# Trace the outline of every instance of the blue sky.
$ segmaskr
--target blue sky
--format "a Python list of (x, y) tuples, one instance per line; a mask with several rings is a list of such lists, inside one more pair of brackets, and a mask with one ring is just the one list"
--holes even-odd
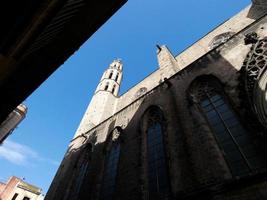
[(103, 72), (114, 58), (121, 58), (124, 64), (123, 80), (120, 94), (124, 92), (157, 68), (156, 51), (155, 44), (166, 44), (174, 55), (178, 54), (218, 25), (237, 13), (249, 4), (250, 0), (175, 0), (130, 0), (108, 21), (73, 55), (43, 84), (24, 102), (29, 108), (26, 118), (0, 148), (0, 160), (1, 166), (0, 181), (6, 181), (12, 175), (23, 177), (29, 182), (42, 188), (46, 192), (61, 161), (69, 143), (91, 98)]

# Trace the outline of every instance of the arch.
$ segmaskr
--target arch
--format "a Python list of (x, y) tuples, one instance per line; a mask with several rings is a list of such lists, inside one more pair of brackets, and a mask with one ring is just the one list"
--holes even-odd
[(115, 79), (116, 83), (118, 81), (119, 73), (117, 73)]
[(76, 172), (72, 175), (76, 177), (75, 178), (74, 184), (72, 186), (71, 192), (69, 196), (69, 199), (72, 200), (78, 200), (79, 198), (82, 186), (88, 173), (91, 169), (90, 167), (91, 167), (89, 162), (91, 158), (91, 155), (93, 147), (91, 143), (89, 142), (87, 142), (83, 147), (81, 150), (80, 156), (79, 157), (75, 164)]
[(111, 71), (109, 75), (109, 79), (111, 79), (113, 75), (113, 71)]
[(105, 86), (104, 90), (107, 91), (109, 86), (109, 85), (108, 81)]
[(115, 191), (117, 174), (117, 170), (119, 162), (120, 152), (120, 147), (121, 149), (120, 142), (120, 136), (122, 132), (122, 128), (120, 127), (115, 127), (110, 133), (107, 137), (105, 149), (105, 158), (104, 169), (101, 188), (100, 199), (104, 200), (107, 199), (113, 199), (113, 196)]
[(267, 37), (260, 39), (256, 33), (253, 32), (246, 35), (245, 42), (247, 44), (252, 44), (251, 50), (247, 55), (246, 59), (244, 61), (241, 71), (242, 84), (240, 84), (241, 88), (246, 91), (244, 93), (244, 97), (242, 100), (247, 109), (252, 111), (257, 119), (262, 125), (265, 129), (265, 135), (267, 130), (267, 86), (266, 88), (267, 80)]
[(106, 141), (104, 147), (104, 153), (108, 152), (110, 150), (112, 143), (117, 142), (121, 143), (123, 130), (121, 126), (113, 126), (115, 125), (115, 121), (112, 121), (110, 125), (108, 135), (107, 133)]
[(112, 93), (115, 94), (116, 85), (114, 84), (112, 89)]
[(145, 149), (146, 155), (145, 154), (146, 160), (146, 167), (147, 175), (146, 173), (147, 181), (148, 195), (148, 199), (167, 199), (170, 195), (170, 187), (168, 171), (168, 166), (166, 156), (165, 146), (164, 139), (165, 125), (165, 121), (163, 113), (161, 109), (157, 106), (151, 106), (145, 111), (143, 118), (143, 123), (146, 141), (145, 143), (146, 147)]
[(263, 170), (267, 167), (267, 164), (262, 151), (257, 144), (257, 139), (242, 122), (230, 103), (222, 85), (218, 78), (210, 75), (204, 75), (195, 79), (191, 84), (188, 91), (188, 96), (190, 99), (191, 103), (196, 104), (199, 110), (204, 117), (218, 145), (223, 153), (226, 162), (233, 176), (245, 176), (252, 172)]

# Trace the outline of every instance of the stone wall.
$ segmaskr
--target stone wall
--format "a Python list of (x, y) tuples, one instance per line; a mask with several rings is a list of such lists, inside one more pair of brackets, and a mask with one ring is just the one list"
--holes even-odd
[[(89, 143), (93, 146), (89, 163), (91, 167), (87, 174), (80, 192), (80, 199), (98, 199), (100, 195), (105, 161), (106, 151), (112, 131), (117, 127), (121, 128), (120, 142), (121, 146), (116, 181), (116, 186), (114, 195), (115, 199), (147, 199), (148, 192), (146, 142), (146, 130), (143, 123), (144, 119), (144, 113), (154, 105), (163, 111), (165, 122), (164, 138), (169, 178), (173, 199), (205, 199), (224, 200), (250, 199), (261, 200), (266, 199), (267, 181), (266, 172), (251, 174), (244, 178), (233, 177), (222, 152), (218, 146), (210, 127), (207, 121), (190, 98), (189, 92), (194, 81), (200, 77), (213, 77), (218, 79), (225, 95), (242, 122), (246, 123), (246, 127), (251, 127), (253, 121), (249, 120), (244, 113), (246, 108), (241, 106), (243, 99), (239, 97), (243, 89), (240, 80), (240, 71), (247, 56), (251, 49), (251, 44), (245, 44), (244, 40), (249, 33), (256, 32), (260, 38), (267, 36), (267, 17), (251, 24), (253, 20), (246, 18), (250, 8), (248, 8), (232, 19), (228, 27), (234, 28), (234, 22), (243, 21), (233, 31), (238, 33), (231, 36), (228, 41), (212, 50), (199, 49), (193, 51), (198, 53), (192, 56), (192, 60), (189, 60), (189, 51), (183, 53), (181, 57), (176, 57), (179, 68), (184, 65), (178, 73), (165, 80), (161, 80), (159, 69), (121, 97), (122, 102), (119, 103), (115, 114), (86, 133), (74, 139), (71, 143), (69, 149), (58, 173), (55, 181), (61, 180), (50, 189), (52, 193), (53, 188), (57, 188), (54, 192), (58, 198), (45, 198), (49, 200), (55, 199), (67, 200), (66, 190), (71, 192), (71, 186), (63, 183), (67, 176), (70, 181), (79, 170), (79, 163), (75, 168), (66, 166), (75, 166), (79, 159), (77, 155), (82, 154), (83, 146)], [(134, 96), (140, 87), (146, 87), (147, 91), (138, 96)], [(261, 138), (256, 131), (252, 133)], [(204, 42), (207, 44), (208, 36)], [(188, 59), (181, 58), (185, 55)], [(76, 160), (71, 157), (76, 156)]]

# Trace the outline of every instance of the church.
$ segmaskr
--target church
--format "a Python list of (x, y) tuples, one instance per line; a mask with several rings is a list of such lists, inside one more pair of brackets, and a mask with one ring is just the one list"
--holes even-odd
[(216, 28), (180, 54), (176, 56), (170, 51), (166, 45), (157, 45), (158, 69), (152, 73), (122, 95), (118, 95), (123, 75), (123, 60), (116, 59), (106, 68), (89, 105), (71, 142), (46, 196), (45, 200), (169, 200), (173, 199), (188, 200), (267, 200), (267, 14), (267, 0), (254, 0), (252, 4), (230, 19)]

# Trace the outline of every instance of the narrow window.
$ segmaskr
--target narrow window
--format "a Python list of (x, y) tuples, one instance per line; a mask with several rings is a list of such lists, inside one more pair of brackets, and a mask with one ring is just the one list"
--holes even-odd
[(113, 75), (113, 71), (112, 70), (109, 76), (109, 79), (111, 79)]
[(162, 119), (161, 112), (157, 111), (151, 115), (152, 119), (148, 127), (147, 132), (147, 141), (148, 171), (148, 178), (149, 196), (149, 200), (160, 199), (168, 199), (170, 190), (167, 172), (167, 167), (166, 163), (165, 150), (163, 140), (162, 125), (161, 121)]
[(117, 83), (119, 75), (119, 74), (117, 73), (115, 80)]
[[(73, 176), (75, 176), (75, 178), (71, 187), (71, 192), (68, 198), (68, 200), (78, 200), (80, 199), (80, 195), (81, 189), (87, 176), (88, 172), (92, 171), (91, 170), (90, 166), (91, 166), (89, 161), (91, 156), (90, 156), (92, 151), (92, 147), (91, 143), (87, 143), (83, 148), (79, 157), (76, 164), (75, 165), (80, 167), (75, 167), (75, 169), (77, 170), (73, 171)], [(97, 134), (94, 131), (93, 135)]]
[(106, 92), (108, 90), (109, 84), (107, 83), (104, 89)]
[(81, 189), (81, 187), (88, 171), (89, 166), (88, 165), (88, 161), (85, 161), (82, 165), (80, 169), (77, 177), (76, 180), (75, 186), (73, 192), (71, 196), (71, 200), (78, 200), (80, 191)]
[(18, 193), (15, 193), (11, 200), (16, 200), (17, 196), (18, 198)]
[(119, 142), (114, 142), (106, 158), (105, 163), (105, 167), (102, 184), (101, 193), (101, 199), (103, 200), (110, 199), (108, 200), (113, 199), (113, 196), (115, 189), (116, 180), (118, 163), (119, 159), (120, 151), (120, 146)]
[(116, 86), (114, 85), (112, 89), (112, 93), (114, 94)]

